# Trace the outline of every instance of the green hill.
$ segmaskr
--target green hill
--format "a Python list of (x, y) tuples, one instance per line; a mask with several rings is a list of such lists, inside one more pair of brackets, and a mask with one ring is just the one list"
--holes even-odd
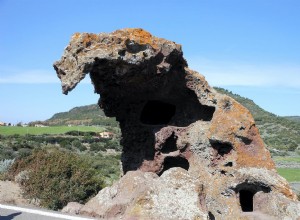
[[(295, 151), (300, 144), (300, 117), (296, 116), (290, 117), (280, 117), (276, 115), (266, 111), (257, 105), (251, 100), (229, 91), (221, 88), (214, 88), (219, 92), (227, 95), (233, 98), (250, 110), (255, 120), (257, 125), (260, 130), (261, 135), (265, 142), (271, 149)], [(57, 113), (51, 118), (46, 121), (49, 125), (91, 125), (110, 126), (115, 127), (119, 124), (115, 121), (115, 118), (109, 118), (105, 116), (103, 111), (95, 104), (93, 105), (84, 106), (80, 107), (76, 107), (67, 112)]]
[(285, 118), (292, 121), (300, 122), (300, 116), (286, 116), (283, 118)]
[(80, 107), (76, 107), (67, 112), (63, 112), (54, 114), (52, 117), (44, 122), (45, 123), (49, 125), (89, 125), (110, 126), (114, 127), (118, 126), (118, 124), (115, 119), (116, 118), (110, 118), (105, 116), (104, 112), (101, 110), (97, 104), (93, 104), (93, 105), (82, 106)]

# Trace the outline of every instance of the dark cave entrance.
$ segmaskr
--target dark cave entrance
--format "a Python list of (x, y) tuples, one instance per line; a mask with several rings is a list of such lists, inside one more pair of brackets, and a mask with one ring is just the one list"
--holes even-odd
[(151, 125), (160, 125), (167, 124), (170, 122), (176, 111), (176, 107), (175, 105), (160, 101), (156, 100), (149, 100), (145, 105), (143, 109), (140, 117), (140, 121), (144, 124)]
[(253, 184), (246, 183), (245, 182), (237, 185), (234, 189), (237, 195), (237, 197), (239, 200), (240, 206), (242, 211), (245, 212), (252, 212), (256, 209), (258, 208), (256, 203), (256, 199), (257, 199), (254, 195), (259, 192), (268, 193), (271, 191), (271, 188), (265, 184), (263, 183), (251, 183)]
[(163, 169), (159, 174), (159, 176), (163, 174), (163, 172), (164, 172), (169, 169), (175, 167), (180, 167), (186, 170), (190, 169), (189, 168), (189, 164), (188, 160), (182, 157), (178, 157), (180, 156), (176, 157), (166, 157), (164, 161)]
[(177, 141), (177, 136), (175, 136), (174, 131), (171, 136), (167, 138), (166, 142), (164, 144), (162, 147), (161, 152), (164, 153), (168, 153), (173, 152), (178, 150), (177, 147), (176, 143)]
[(240, 204), (243, 212), (253, 212), (253, 198), (255, 193), (251, 191), (247, 190), (240, 190), (239, 193)]
[(223, 156), (228, 154), (233, 150), (233, 146), (229, 143), (225, 143), (215, 140), (210, 140), (210, 143), (212, 147), (217, 153), (217, 155), (219, 155), (223, 157)]

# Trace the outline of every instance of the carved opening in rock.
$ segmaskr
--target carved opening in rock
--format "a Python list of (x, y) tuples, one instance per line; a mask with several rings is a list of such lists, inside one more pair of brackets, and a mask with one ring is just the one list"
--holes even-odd
[(215, 217), (209, 210), (208, 214), (209, 220), (215, 220)]
[(163, 174), (163, 172), (164, 172), (169, 169), (175, 167), (180, 167), (186, 170), (190, 169), (189, 168), (189, 163), (187, 159), (183, 158), (178, 156), (179, 157), (166, 157), (164, 161), (163, 168), (163, 169), (159, 174), (159, 176)]
[(178, 150), (177, 147), (176, 143), (177, 139), (177, 136), (175, 136), (174, 131), (170, 137), (168, 137), (161, 150), (162, 153), (168, 153), (173, 152)]
[(217, 154), (223, 157), (224, 155), (229, 154), (232, 150), (233, 148), (231, 144), (229, 143), (219, 142), (221, 141), (210, 140), (210, 143), (213, 149), (217, 151)]
[(255, 193), (249, 190), (241, 190), (239, 193), (240, 204), (243, 212), (252, 212), (253, 210), (253, 198)]
[(261, 191), (265, 193), (269, 193), (271, 190), (271, 188), (262, 183), (259, 182), (259, 183), (250, 184), (246, 183), (242, 183), (236, 186), (235, 191), (238, 195), (241, 208), (243, 212), (253, 212), (254, 209), (256, 204), (255, 198), (257, 197), (253, 196), (258, 192)]
[(140, 121), (144, 124), (151, 125), (162, 125), (167, 124), (170, 122), (176, 111), (176, 106), (168, 103), (156, 100), (149, 100), (145, 105), (143, 109), (140, 117)]
[(228, 167), (232, 167), (233, 165), (233, 163), (231, 162), (229, 162), (224, 165), (224, 166)]

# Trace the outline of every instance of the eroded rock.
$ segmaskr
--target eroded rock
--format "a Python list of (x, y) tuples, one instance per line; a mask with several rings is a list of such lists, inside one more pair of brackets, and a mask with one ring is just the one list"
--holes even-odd
[[(300, 215), (299, 205), (296, 201), (296, 197), (285, 180), (276, 173), (273, 161), (261, 138), (252, 116), (248, 110), (230, 97), (218, 93), (210, 87), (203, 76), (188, 68), (180, 45), (164, 39), (155, 37), (141, 29), (122, 29), (109, 34), (104, 33), (98, 34), (79, 33), (74, 34), (61, 59), (53, 65), (62, 83), (63, 92), (67, 94), (89, 73), (96, 92), (101, 95), (99, 104), (107, 116), (114, 117), (119, 121), (122, 133), (122, 163), (125, 176), (114, 186), (104, 189), (82, 209), (82, 213), (88, 213), (103, 218), (159, 219), (163, 216), (173, 219), (236, 219), (240, 218), (251, 219), (251, 214), (280, 218), (287, 216), (293, 218)], [(175, 205), (171, 215), (169, 210), (160, 208), (166, 204), (171, 205), (168, 200), (172, 200)], [(189, 204), (185, 206), (181, 201), (185, 201)], [(115, 189), (114, 196), (109, 196)], [(185, 193), (178, 193), (178, 189)]]

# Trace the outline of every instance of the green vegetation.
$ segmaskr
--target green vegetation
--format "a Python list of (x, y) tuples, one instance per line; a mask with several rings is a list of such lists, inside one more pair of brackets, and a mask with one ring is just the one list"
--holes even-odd
[(300, 157), (289, 157), (279, 156), (275, 156), (277, 157), (273, 157), (273, 160), (276, 162), (290, 162), (299, 163), (300, 165)]
[(56, 114), (52, 117), (44, 122), (45, 123), (49, 125), (70, 125), (68, 124), (75, 125), (92, 125), (105, 126), (118, 127), (118, 122), (113, 118), (106, 117), (103, 111), (99, 107), (98, 105), (94, 104), (95, 105), (90, 105), (78, 107), (76, 107), (67, 112), (58, 113)]
[(86, 202), (91, 196), (95, 196), (104, 185), (102, 176), (97, 174), (97, 170), (93, 167), (91, 161), (74, 153), (61, 150), (57, 148), (49, 148), (43, 149), (34, 150), (30, 156), (17, 160), (12, 166), (8, 174), (20, 182), (24, 191), (29, 199), (37, 198), (41, 201), (41, 206), (56, 210), (60, 209), (70, 201), (77, 201)]
[(41, 127), (29, 127), (9, 126), (1, 126), (0, 129), (0, 134), (3, 135), (16, 135), (14, 134), (23, 135), (29, 134), (33, 135), (52, 134), (61, 134), (72, 131), (77, 132), (90, 132), (88, 131), (95, 132), (100, 132), (104, 131), (104, 127), (90, 126), (61, 126)]
[[(247, 108), (252, 114), (260, 131), (260, 133), (264, 141), (268, 146), (270, 148), (273, 155), (285, 154), (280, 151), (290, 151), (294, 152), (299, 146), (300, 140), (300, 125), (299, 121), (295, 120), (300, 117), (291, 117), (295, 119), (291, 120), (284, 117), (280, 117), (266, 111), (261, 108), (257, 105), (251, 100), (247, 98), (242, 97), (227, 90), (220, 88), (214, 88), (219, 92), (227, 95), (233, 98)], [(281, 150), (277, 152), (276, 150)], [(276, 149), (275, 151), (272, 149)]]
[(283, 117), (286, 118), (286, 119), (298, 122), (300, 122), (300, 116), (287, 116)]
[[(69, 131), (65, 133), (57, 134), (46, 134), (38, 135), (28, 134), (0, 135), (0, 179), (6, 179), (17, 180), (22, 186), (26, 196), (30, 199), (36, 199), (41, 202), (41, 206), (56, 210), (61, 208), (69, 202), (74, 201), (82, 203), (86, 201), (93, 196), (103, 187), (111, 184), (119, 178), (120, 174), (120, 155), (121, 147), (119, 143), (120, 139), (120, 130), (114, 127), (98, 128), (96, 126), (96, 131), (91, 131), (90, 127), (80, 127), (81, 128), (87, 128), (80, 131)], [(99, 131), (108, 130), (114, 134), (112, 138), (103, 138), (99, 137)], [(54, 129), (57, 131), (66, 131), (63, 129)], [(44, 128), (35, 128), (39, 130)]]
[(300, 182), (300, 169), (292, 168), (278, 168), (277, 170), (279, 174), (285, 178), (288, 182)]

